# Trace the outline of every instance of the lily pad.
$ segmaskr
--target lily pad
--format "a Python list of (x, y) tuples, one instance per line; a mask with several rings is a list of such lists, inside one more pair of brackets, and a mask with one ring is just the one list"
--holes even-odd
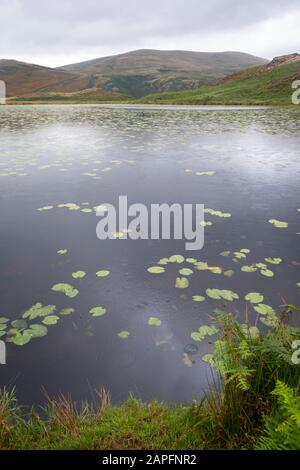
[(183, 263), (185, 259), (182, 255), (175, 254), (177, 255), (172, 255), (169, 259), (170, 262), (173, 263)]
[(281, 263), (282, 261), (282, 259), (280, 258), (265, 258), (265, 262), (266, 261), (271, 264), (277, 265)]
[(193, 258), (186, 258), (186, 262), (191, 264), (195, 264), (197, 261), (197, 259)]
[(194, 265), (196, 269), (201, 270), (208, 270), (208, 266), (207, 262), (203, 262), (199, 261), (196, 263), (194, 264), (196, 265)]
[(105, 314), (106, 314), (107, 310), (107, 309), (101, 306), (97, 306), (99, 307), (95, 307), (90, 310), (90, 312), (94, 318), (95, 317), (101, 316)]
[(193, 270), (188, 268), (183, 268), (179, 270), (179, 273), (183, 276), (188, 276), (192, 274), (193, 274)]
[(260, 304), (256, 306), (255, 305), (254, 310), (257, 312), (262, 315), (266, 315), (270, 314), (275, 313), (274, 309), (270, 306), (266, 304)]
[(177, 277), (175, 287), (180, 289), (184, 289), (189, 287), (189, 282), (187, 278), (183, 277)]
[(44, 306), (40, 303), (36, 303), (29, 309), (23, 313), (22, 318), (25, 319), (34, 320), (35, 318), (42, 317), (49, 315), (55, 312), (57, 306), (53, 305)]
[(80, 292), (71, 285), (67, 283), (59, 283), (52, 286), (51, 290), (52, 290), (55, 292), (59, 292), (63, 293), (68, 297), (72, 298), (76, 297), (79, 293)]
[(218, 331), (216, 327), (215, 326), (211, 326), (203, 325), (197, 330), (199, 331), (193, 332), (191, 334), (191, 338), (195, 341), (201, 341), (206, 338), (205, 337), (214, 335), (218, 333)]
[(28, 330), (24, 330), (29, 333), (30, 333), (33, 338), (43, 337), (47, 335), (48, 331), (47, 327), (43, 325), (39, 324), (32, 324)]
[(0, 324), (7, 323), (9, 322), (9, 319), (5, 317), (0, 317)]
[(11, 322), (12, 327), (17, 329), (19, 330), (26, 329), (27, 327), (27, 322), (25, 320), (19, 319), (17, 320), (15, 320)]
[(288, 223), (283, 221), (281, 221), (274, 219), (270, 219), (268, 222), (274, 226), (274, 227), (279, 228), (286, 228), (288, 227)]
[(110, 273), (110, 271), (108, 270), (99, 270), (101, 271), (97, 271), (96, 274), (97, 277), (107, 277)]
[(155, 274), (160, 274), (165, 272), (165, 268), (160, 266), (152, 266), (154, 267), (150, 267), (146, 270), (150, 273)]
[(72, 273), (72, 277), (75, 279), (81, 279), (85, 277), (86, 276), (86, 272), (84, 271), (76, 271)]
[(256, 266), (252, 265), (245, 265), (241, 267), (241, 271), (244, 272), (248, 272), (248, 273), (252, 272), (256, 272), (258, 268)]
[(250, 292), (245, 296), (245, 300), (251, 302), (253, 304), (258, 304), (262, 302), (263, 302), (264, 298), (265, 297), (261, 294), (256, 292)]
[(267, 277), (272, 277), (274, 276), (274, 272), (269, 269), (262, 269), (261, 268), (260, 273), (263, 275)]
[(59, 319), (59, 317), (55, 315), (49, 315), (51, 316), (46, 316), (42, 321), (43, 324), (48, 325), (53, 325), (57, 324), (57, 323)]
[(130, 332), (126, 331), (120, 331), (122, 332), (118, 333), (118, 336), (122, 339), (126, 339), (130, 336)]
[(224, 251), (220, 253), (220, 256), (224, 257), (228, 257), (229, 256), (231, 252), (229, 251)]
[(160, 326), (161, 324), (161, 320), (159, 318), (155, 317), (150, 317), (148, 320), (148, 324), (151, 326)]
[(68, 250), (66, 249), (61, 249), (57, 251), (57, 254), (62, 255), (63, 255), (67, 254)]
[(61, 315), (66, 316), (71, 314), (75, 312), (75, 309), (73, 308), (65, 308), (61, 310), (60, 313)]
[(230, 290), (213, 289), (209, 288), (205, 290), (207, 291), (206, 292), (207, 296), (213, 299), (219, 300), (222, 299), (229, 301), (233, 301), (234, 300), (239, 299), (239, 295), (236, 293)]
[(193, 299), (193, 301), (197, 302), (201, 302), (205, 301), (205, 297), (204, 296), (196, 295), (192, 297)]
[(215, 175), (216, 172), (214, 171), (203, 171), (199, 172), (196, 172), (196, 175), (199, 176), (211, 176)]
[(19, 333), (12, 337), (11, 341), (16, 345), (18, 346), (22, 346), (28, 343), (29, 343), (32, 338), (32, 337), (31, 333), (27, 332), (29, 331), (27, 330), (22, 333)]

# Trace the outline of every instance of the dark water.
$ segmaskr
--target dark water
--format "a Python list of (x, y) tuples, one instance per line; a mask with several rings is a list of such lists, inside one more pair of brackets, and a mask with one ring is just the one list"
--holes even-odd
[[(16, 385), (19, 399), (23, 404), (42, 403), (45, 389), (50, 395), (70, 392), (75, 400), (94, 399), (96, 389), (103, 387), (110, 391), (115, 402), (125, 399), (130, 392), (145, 400), (155, 398), (169, 402), (186, 402), (200, 395), (207, 386), (210, 368), (200, 359), (211, 347), (206, 340), (198, 344), (191, 339), (191, 332), (210, 322), (209, 313), (222, 303), (207, 298), (202, 304), (192, 300), (193, 295), (205, 295), (206, 288), (230, 289), (240, 294), (240, 300), (230, 304), (231, 308), (242, 312), (245, 306), (244, 296), (249, 292), (262, 292), (265, 298), (264, 302), (276, 307), (286, 301), (300, 304), (300, 234), (300, 153), (300, 114), (298, 109), (236, 109), (164, 110), (103, 108), (96, 106), (60, 106), (0, 107), (0, 315), (15, 320), (36, 302), (56, 305), (58, 313), (64, 307), (74, 307), (76, 312), (69, 316), (61, 317), (57, 325), (49, 326), (47, 336), (35, 339), (23, 347), (7, 342), (7, 365), (0, 367), (0, 385)], [(71, 211), (56, 205), (73, 202), (85, 209), (107, 202), (117, 204), (119, 195), (127, 195), (130, 203), (203, 203), (207, 207), (231, 213), (231, 218), (205, 217), (214, 224), (205, 228), (205, 244), (201, 252), (185, 252), (184, 241), (119, 240), (101, 241), (96, 238), (96, 212)], [(175, 289), (175, 280), (182, 265), (169, 264), (162, 275), (148, 274), (147, 268), (156, 264), (159, 258), (182, 254), (223, 268), (222, 274), (195, 270), (187, 289)], [(241, 273), (241, 266), (264, 261), (264, 257), (281, 257), (283, 263), (269, 267), (275, 272), (272, 278), (256, 273)], [(50, 290), (54, 283), (71, 283), (81, 292), (73, 299)], [(224, 250), (237, 251), (243, 248), (251, 249), (246, 259), (238, 262), (218, 254)], [(88, 311), (94, 306), (103, 306), (108, 310), (104, 316), (93, 318)], [(288, 222), (288, 228), (279, 229), (268, 223), (269, 218)], [(161, 327), (149, 326), (148, 319), (151, 315), (161, 320)], [(97, 279), (95, 272), (102, 269), (110, 269), (110, 276)], [(84, 270), (87, 276), (81, 280), (72, 279), (72, 272)], [(196, 354), (186, 355), (190, 343), (198, 347)], [(196, 176), (198, 171), (215, 171), (214, 176)], [(119, 338), (118, 333), (125, 330), (131, 334), (127, 339)], [(68, 254), (61, 256), (57, 254), (58, 249), (68, 249)], [(43, 211), (36, 210), (49, 204), (55, 208)], [(231, 278), (223, 275), (226, 270), (234, 270)]]

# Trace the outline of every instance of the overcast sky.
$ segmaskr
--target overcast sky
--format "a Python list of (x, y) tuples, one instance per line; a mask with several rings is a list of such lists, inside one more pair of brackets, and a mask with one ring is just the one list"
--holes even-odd
[(141, 48), (211, 51), (233, 50), (246, 52), (268, 58), (287, 53), (300, 52), (300, 0), (134, 0), (0, 0), (0, 58), (15, 59), (50, 66), (57, 66)]

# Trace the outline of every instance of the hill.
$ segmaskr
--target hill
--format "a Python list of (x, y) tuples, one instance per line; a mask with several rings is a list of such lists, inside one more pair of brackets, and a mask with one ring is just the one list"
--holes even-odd
[(13, 60), (0, 60), (0, 79), (6, 81), (8, 97), (48, 97), (52, 99), (56, 94), (63, 95), (68, 99), (73, 98), (72, 94), (79, 94), (78, 99), (103, 99), (127, 97), (139, 98), (150, 93), (194, 89), (220, 79), (231, 73), (256, 65), (261, 65), (266, 60), (253, 56), (238, 52), (204, 53), (200, 52), (176, 51), (140, 50), (66, 66), (55, 69)]
[(144, 49), (133, 51), (123, 54), (101, 58), (62, 67), (58, 70), (85, 75), (88, 75), (95, 88), (99, 87), (99, 80), (106, 90), (124, 94), (134, 97), (141, 97), (150, 93), (194, 89), (220, 79), (231, 73), (254, 66), (266, 63), (265, 59), (239, 52), (219, 52), (215, 53), (182, 51), (165, 51)]
[(247, 69), (231, 75), (221, 80), (216, 84), (212, 86), (207, 86), (194, 90), (172, 93), (167, 93), (152, 95), (143, 98), (140, 102), (152, 104), (200, 104), (222, 105), (233, 104), (240, 104), (244, 105), (251, 104), (265, 105), (278, 104), (291, 104), (291, 100), (292, 90), (291, 85), (293, 81), (300, 78), (300, 55), (296, 53), (275, 58), (268, 64)]
[[(33, 64), (11, 60), (2, 59), (0, 62), (0, 80), (5, 81), (7, 90), (7, 97), (23, 97), (35, 95), (47, 95), (55, 93), (76, 93), (85, 91), (91, 89), (90, 77), (58, 69), (54, 69)], [(115, 94), (104, 91), (99, 85), (99, 91), (104, 97), (109, 97)]]

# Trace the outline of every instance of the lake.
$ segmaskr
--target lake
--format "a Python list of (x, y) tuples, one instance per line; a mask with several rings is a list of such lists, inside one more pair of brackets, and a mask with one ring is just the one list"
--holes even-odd
[[(243, 318), (247, 304), (249, 318), (255, 322), (257, 313), (244, 296), (251, 291), (263, 294), (265, 304), (277, 307), (286, 302), (300, 304), (300, 184), (300, 114), (298, 108), (270, 108), (170, 107), (160, 108), (84, 105), (55, 105), (35, 106), (0, 106), (0, 318), (1, 340), (7, 340), (7, 364), (0, 366), (0, 386), (16, 386), (18, 400), (25, 405), (44, 402), (46, 392), (51, 396), (70, 393), (77, 402), (86, 399), (92, 402), (101, 388), (109, 390), (115, 403), (125, 400), (130, 393), (143, 400), (158, 399), (167, 402), (186, 403), (201, 396), (211, 377), (210, 367), (201, 358), (212, 349), (211, 338), (200, 342), (192, 339), (191, 333), (210, 323), (212, 311), (225, 305)], [(94, 207), (106, 203), (117, 204), (119, 195), (127, 195), (129, 203), (200, 203), (210, 210), (205, 215), (205, 244), (201, 251), (185, 251), (185, 240), (99, 240), (96, 235), (97, 218)], [(206, 293), (207, 289), (226, 289), (238, 294), (239, 299), (232, 301), (214, 299)], [(32, 323), (36, 325), (37, 336), (21, 345), (16, 344)], [(182, 269), (188, 269), (188, 288), (177, 288), (176, 281)], [(71, 296), (51, 288), (62, 283), (72, 284)], [(152, 266), (162, 266), (165, 272), (152, 275), (147, 269)], [(185, 258), (183, 263), (169, 261), (174, 254)], [(186, 258), (193, 258), (204, 263), (201, 270), (191, 259), (188, 263)], [(71, 275), (83, 270), (82, 278)], [(163, 258), (168, 258), (166, 264), (156, 264)]]

